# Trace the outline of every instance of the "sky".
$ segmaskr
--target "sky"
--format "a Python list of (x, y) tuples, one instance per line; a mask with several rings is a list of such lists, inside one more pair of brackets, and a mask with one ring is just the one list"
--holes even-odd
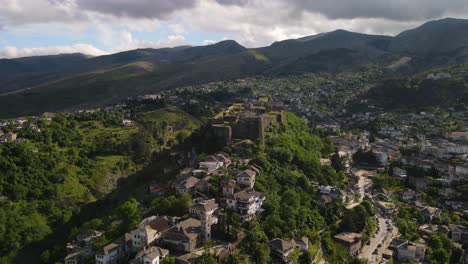
[(139, 48), (156, 48), (186, 45), (205, 45), (232, 38), (246, 47), (261, 47), (285, 39), (296, 38), (339, 29), (371, 34), (395, 35), (404, 30), (416, 27), (429, 20), (447, 17), (468, 18), (468, 5), (465, 0), (0, 0), (0, 58), (9, 58), (79, 52), (95, 56), (109, 54)]

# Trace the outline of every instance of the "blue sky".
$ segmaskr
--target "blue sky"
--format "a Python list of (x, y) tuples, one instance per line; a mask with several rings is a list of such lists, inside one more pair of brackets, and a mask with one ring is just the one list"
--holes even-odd
[(275, 41), (291, 38), (295, 38), (340, 29), (366, 33), (394, 35), (404, 30), (418, 26), (426, 21), (446, 17), (468, 18), (468, 7), (465, 0), (440, 1), (436, 0), (284, 0), (86, 0), (3, 0), (0, 9), (0, 57), (4, 58), (77, 52), (93, 55), (101, 55), (139, 48), (151, 48), (170, 47), (182, 45), (204, 45), (225, 39), (234, 39), (244, 46), (255, 47), (268, 45)]

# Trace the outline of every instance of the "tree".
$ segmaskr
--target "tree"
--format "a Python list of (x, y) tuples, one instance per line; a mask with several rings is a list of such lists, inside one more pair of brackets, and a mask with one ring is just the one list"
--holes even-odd
[(334, 168), (336, 172), (340, 172), (345, 170), (345, 168), (346, 168), (343, 160), (340, 156), (337, 150), (336, 150), (334, 154), (332, 155), (330, 159), (331, 161), (331, 166)]
[(176, 262), (176, 258), (174, 257), (167, 257), (163, 259), (162, 264), (175, 264)]
[(131, 230), (135, 227), (137, 226), (141, 219), (141, 215), (140, 211), (138, 207), (138, 202), (133, 198), (131, 198), (120, 206), (117, 210), (117, 216), (123, 221), (122, 226), (126, 233), (127, 232)]

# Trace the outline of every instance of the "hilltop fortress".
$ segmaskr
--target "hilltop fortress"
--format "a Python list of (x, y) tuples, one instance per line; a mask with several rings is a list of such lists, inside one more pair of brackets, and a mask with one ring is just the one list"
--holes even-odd
[(254, 104), (248, 103), (240, 104), (235, 104), (225, 109), (214, 116), (210, 120), (212, 130), (219, 144), (228, 144), (233, 140), (244, 140), (248, 139), (253, 141), (264, 138), (265, 132), (268, 127), (275, 123), (284, 123), (286, 120), (286, 116), (283, 110), (283, 103), (277, 102), (266, 102)]

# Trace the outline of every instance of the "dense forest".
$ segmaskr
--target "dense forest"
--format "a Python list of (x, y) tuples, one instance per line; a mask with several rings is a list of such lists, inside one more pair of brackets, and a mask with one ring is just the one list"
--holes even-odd
[[(140, 122), (130, 126), (122, 126), (123, 114), (103, 111), (85, 114), (55, 115), (52, 120), (34, 120), (38, 128), (33, 130), (28, 125), (19, 131), (18, 137), (22, 139), (21, 143), (13, 142), (0, 145), (0, 220), (0, 263), (9, 263), (18, 250), (32, 242), (42, 240), (56, 229), (66, 223), (85, 205), (103, 197), (117, 186), (120, 179), (134, 173), (151, 160), (153, 151), (159, 151), (189, 136), (191, 129), (200, 124), (182, 111), (172, 108), (171, 111), (161, 110), (156, 114), (151, 112), (147, 118), (139, 118)], [(170, 134), (166, 132), (168, 126), (178, 126), (178, 130)], [(3, 130), (15, 129), (7, 127)], [(163, 123), (160, 119), (168, 120)]]

